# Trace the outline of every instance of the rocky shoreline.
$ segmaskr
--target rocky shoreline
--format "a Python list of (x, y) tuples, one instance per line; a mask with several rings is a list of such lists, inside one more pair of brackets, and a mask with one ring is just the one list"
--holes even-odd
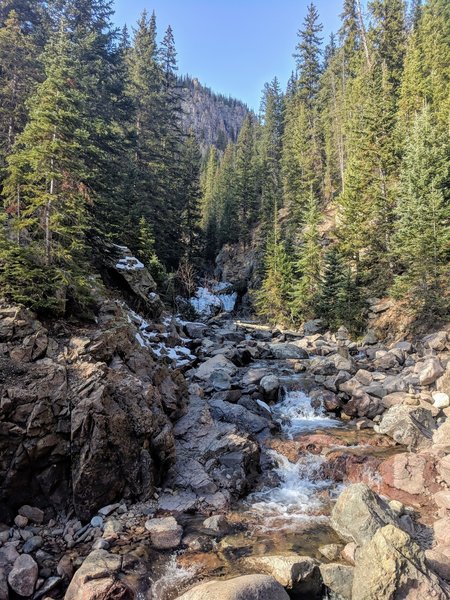
[[(354, 343), (343, 327), (334, 335), (311, 322), (302, 333), (275, 331), (220, 315), (204, 323), (189, 323), (165, 316), (143, 319), (119, 300), (104, 300), (95, 324), (43, 323), (22, 307), (0, 306), (1, 432), (0, 598), (64, 598), (76, 600), (149, 598), (195, 600), (202, 598), (320, 598), (324, 596), (356, 600), (448, 598), (450, 574), (450, 337), (444, 330), (418, 340), (384, 344), (372, 334)], [(242, 508), (242, 499), (276, 477), (271, 467), (274, 450), (293, 465), (306, 456), (320, 456), (319, 476), (336, 484), (340, 498), (328, 497), (332, 512), (322, 517), (335, 529), (306, 556), (256, 536), (256, 526)], [(303, 432), (286, 438), (280, 435), (280, 421), (273, 409), (288, 389), (306, 393), (315, 411), (332, 416), (341, 428)]]

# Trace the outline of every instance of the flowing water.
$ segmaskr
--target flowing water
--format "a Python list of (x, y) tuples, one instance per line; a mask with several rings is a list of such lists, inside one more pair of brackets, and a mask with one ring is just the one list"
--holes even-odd
[[(307, 525), (311, 519), (326, 521), (325, 513), (329, 502), (330, 494), (333, 490), (334, 482), (321, 478), (320, 470), (324, 460), (321, 456), (306, 453), (294, 463), (281, 453), (270, 449), (268, 453), (273, 465), (273, 474), (277, 483), (273, 485), (265, 485), (262, 489), (251, 494), (246, 501), (248, 513), (257, 519), (261, 530), (277, 530), (282, 529), (299, 531), (301, 525)], [(318, 408), (314, 408), (309, 397), (302, 391), (292, 390), (283, 392), (283, 398), (272, 410), (273, 417), (281, 426), (281, 439), (292, 440), (299, 435), (320, 430), (339, 427), (340, 422), (326, 415)]]

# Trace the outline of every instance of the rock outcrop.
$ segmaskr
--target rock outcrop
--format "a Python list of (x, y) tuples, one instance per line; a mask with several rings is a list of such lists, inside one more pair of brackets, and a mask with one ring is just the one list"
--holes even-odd
[(28, 504), (63, 509), (73, 504), (79, 516), (88, 519), (93, 511), (124, 496), (145, 499), (150, 497), (162, 475), (173, 462), (175, 449), (171, 418), (181, 414), (185, 392), (183, 379), (154, 361), (150, 353), (137, 342), (135, 328), (129, 321), (127, 313), (118, 303), (106, 302), (101, 308), (96, 326), (74, 327), (55, 323), (50, 331), (28, 310), (3, 305), (0, 309), (0, 396), (1, 400), (0, 475), (1, 480), (0, 505), (4, 516), (21, 505)]

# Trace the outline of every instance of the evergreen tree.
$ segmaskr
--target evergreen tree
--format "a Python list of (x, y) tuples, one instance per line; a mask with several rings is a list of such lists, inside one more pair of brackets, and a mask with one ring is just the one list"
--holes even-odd
[(320, 214), (315, 196), (313, 190), (311, 189), (305, 226), (302, 243), (298, 250), (298, 259), (295, 265), (296, 270), (298, 274), (298, 279), (293, 286), (291, 304), (292, 312), (296, 319), (308, 319), (314, 317), (317, 309), (316, 305), (318, 300), (321, 280), (321, 271), (322, 253), (318, 228), (320, 221)]
[(240, 239), (246, 244), (249, 240), (250, 231), (251, 227), (254, 223), (257, 207), (257, 195), (255, 165), (255, 137), (254, 132), (253, 117), (248, 115), (244, 122), (237, 141), (236, 150), (235, 181), (239, 218), (239, 223)]
[(201, 219), (200, 204), (201, 198), (200, 175), (200, 169), (201, 157), (199, 147), (194, 135), (191, 131), (184, 146), (182, 158), (182, 171), (181, 188), (183, 196), (181, 229), (182, 233), (181, 243), (183, 247), (183, 257), (191, 264), (198, 264), (200, 260), (202, 251), (202, 240), (200, 224)]
[(202, 207), (201, 211), (202, 217), (201, 224), (205, 242), (205, 259), (210, 263), (214, 261), (218, 248), (218, 233), (217, 229), (218, 225), (217, 194), (216, 195), (217, 182), (218, 160), (217, 151), (214, 145), (208, 151), (206, 162), (206, 166), (203, 172), (201, 184), (202, 186)]
[(307, 12), (302, 29), (298, 33), (299, 40), (294, 57), (296, 58), (297, 64), (297, 83), (301, 98), (309, 109), (313, 108), (313, 105), (319, 90), (319, 82), (321, 70), (321, 52), (322, 38), (320, 34), (324, 27), (319, 22), (319, 15), (315, 6), (312, 2), (308, 7)]
[(263, 116), (263, 128), (260, 143), (260, 148), (263, 178), (261, 188), (261, 218), (263, 225), (266, 229), (272, 226), (273, 221), (282, 203), (281, 159), (283, 128), (283, 100), (278, 81), (276, 77), (270, 84), (266, 84), (264, 88), (261, 109)]
[(283, 324), (291, 321), (290, 306), (290, 297), (293, 278), (292, 263), (283, 241), (279, 239), (278, 225), (275, 224), (273, 233), (270, 237), (265, 255), (264, 276), (261, 287), (255, 294), (255, 306), (259, 315), (265, 319), (270, 323), (277, 324)]
[(412, 310), (429, 318), (448, 309), (448, 281), (449, 275), (448, 250), (450, 239), (450, 207), (449, 203), (450, 175), (450, 147), (448, 135), (440, 132), (433, 122), (429, 108), (425, 107), (416, 117), (406, 144), (406, 150), (401, 169), (397, 215), (398, 220), (394, 240), (394, 253), (400, 273), (396, 277), (393, 293), (409, 300), (409, 305)]
[(6, 157), (11, 151), (18, 133), (22, 131), (25, 125), (27, 116), (26, 102), (32, 92), (40, 73), (39, 64), (37, 58), (38, 49), (30, 34), (24, 33), (23, 28), (15, 11), (11, 11), (0, 29), (0, 170), (4, 167)]
[(375, 21), (375, 25), (372, 34), (374, 47), (379, 61), (385, 65), (389, 77), (389, 81), (395, 92), (400, 84), (406, 45), (406, 9), (404, 0), (372, 0), (369, 5)]
[(147, 267), (158, 286), (160, 287), (164, 284), (167, 275), (165, 270), (155, 251), (155, 241), (153, 232), (151, 227), (143, 215), (139, 221), (138, 248), (137, 255)]
[[(5, 182), (4, 193), (8, 218), (3, 236), (15, 234), (10, 249), (3, 252), (0, 279), (5, 295), (16, 301), (20, 283), (15, 280), (17, 265), (21, 264), (21, 277), (39, 277), (29, 301), (37, 310), (50, 309), (58, 313), (64, 313), (68, 297), (81, 297), (85, 287), (86, 267), (85, 258), (86, 252), (85, 237), (88, 203), (92, 200), (91, 191), (87, 185), (89, 165), (84, 162), (83, 148), (89, 139), (85, 121), (83, 107), (88, 101), (76, 79), (76, 70), (73, 60), (74, 49), (62, 24), (56, 39), (51, 41), (45, 55), (45, 79), (30, 102), (30, 119), (17, 141), (13, 152), (8, 159), (8, 177)], [(15, 258), (9, 264), (8, 255)]]
[(217, 236), (219, 249), (224, 243), (234, 243), (238, 241), (240, 236), (239, 223), (239, 209), (236, 191), (236, 184), (234, 175), (235, 171), (235, 148), (231, 141), (227, 147), (219, 167), (216, 192), (217, 194)]

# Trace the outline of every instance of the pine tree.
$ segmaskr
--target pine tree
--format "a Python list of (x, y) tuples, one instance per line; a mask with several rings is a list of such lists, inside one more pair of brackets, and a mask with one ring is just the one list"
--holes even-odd
[(16, 12), (12, 10), (6, 18), (3, 25), (0, 29), (0, 169), (4, 168), (6, 156), (11, 152), (17, 135), (23, 130), (27, 117), (26, 102), (33, 90), (40, 74), (39, 64), (37, 60), (38, 48), (31, 35), (24, 32)]
[(45, 79), (30, 102), (30, 119), (8, 159), (8, 177), (3, 188), (9, 218), (5, 228), (15, 237), (10, 251), (15, 258), (10, 264), (7, 259), (2, 266), (1, 279), (5, 295), (17, 301), (16, 292), (21, 286), (14, 278), (14, 270), (19, 263), (29, 279), (37, 275), (36, 288), (29, 301), (34, 308), (41, 310), (49, 309), (64, 314), (68, 297), (82, 297), (85, 286), (85, 233), (87, 226), (87, 207), (91, 199), (91, 193), (86, 183), (90, 166), (83, 161), (83, 148), (89, 139), (85, 124), (83, 106), (88, 101), (77, 83), (72, 46), (65, 31), (63, 23), (55, 40), (51, 40), (45, 56)]
[(234, 172), (235, 174), (235, 147), (231, 141), (226, 149), (218, 170), (216, 191), (217, 195), (217, 231), (218, 248), (227, 243), (236, 243), (239, 239), (240, 235), (239, 224), (239, 208), (237, 198)]
[(279, 236), (278, 225), (275, 223), (273, 232), (269, 239), (265, 255), (264, 275), (261, 287), (255, 294), (255, 306), (258, 314), (270, 323), (277, 324), (284, 324), (291, 321), (290, 306), (290, 297), (293, 279), (292, 264), (284, 242)]
[(318, 209), (317, 200), (311, 187), (305, 226), (302, 243), (297, 251), (298, 259), (295, 264), (295, 268), (298, 274), (298, 279), (293, 286), (291, 304), (291, 310), (296, 319), (308, 319), (314, 317), (316, 313), (321, 281), (321, 272), (322, 252), (320, 242), (320, 236), (318, 228), (320, 221), (320, 213)]
[(250, 230), (255, 218), (257, 206), (257, 195), (255, 165), (255, 137), (254, 132), (253, 117), (249, 115), (244, 122), (237, 141), (236, 150), (235, 178), (236, 200), (238, 205), (240, 238), (244, 245), (249, 241)]
[(183, 253), (183, 257), (191, 264), (198, 265), (201, 257), (202, 249), (202, 232), (200, 226), (201, 219), (200, 204), (201, 198), (200, 175), (200, 167), (201, 159), (200, 150), (196, 139), (192, 131), (188, 135), (183, 151), (182, 160), (182, 169), (181, 190), (183, 197), (181, 219), (181, 242)]
[(265, 85), (261, 105), (261, 112), (263, 116), (263, 127), (260, 142), (261, 163), (263, 175), (261, 189), (261, 218), (263, 225), (266, 229), (271, 228), (276, 214), (282, 203), (281, 159), (283, 128), (283, 100), (278, 81), (276, 77), (271, 83)]
[(448, 134), (440, 132), (433, 122), (429, 107), (425, 106), (416, 117), (406, 144), (406, 150), (401, 169), (397, 215), (398, 220), (394, 240), (394, 253), (400, 273), (397, 275), (393, 291), (397, 295), (408, 299), (410, 308), (425, 317), (442, 314), (449, 307), (448, 288), (449, 267), (448, 262), (448, 250), (450, 239), (450, 207), (449, 203), (450, 175), (450, 146)]
[(205, 260), (210, 263), (214, 261), (218, 248), (218, 233), (217, 228), (218, 224), (217, 197), (216, 191), (217, 183), (218, 157), (216, 149), (213, 145), (209, 150), (206, 159), (206, 166), (203, 172), (201, 183), (202, 187), (202, 193), (201, 222), (205, 243)]
[(401, 80), (406, 44), (406, 9), (404, 0), (372, 0), (369, 5), (370, 9), (375, 21), (374, 27), (372, 31), (373, 45), (377, 58), (385, 67), (387, 71), (390, 85), (395, 93), (398, 88)]
[(319, 81), (321, 70), (321, 52), (322, 38), (320, 34), (324, 27), (318, 22), (319, 15), (315, 6), (312, 2), (308, 7), (307, 12), (302, 29), (298, 33), (299, 41), (296, 50), (297, 72), (298, 88), (301, 98), (309, 109), (313, 108), (313, 105), (319, 90)]
[(155, 251), (155, 241), (153, 232), (151, 227), (143, 215), (139, 221), (138, 250), (137, 255), (149, 269), (150, 273), (159, 287), (163, 285), (166, 280), (167, 274)]

